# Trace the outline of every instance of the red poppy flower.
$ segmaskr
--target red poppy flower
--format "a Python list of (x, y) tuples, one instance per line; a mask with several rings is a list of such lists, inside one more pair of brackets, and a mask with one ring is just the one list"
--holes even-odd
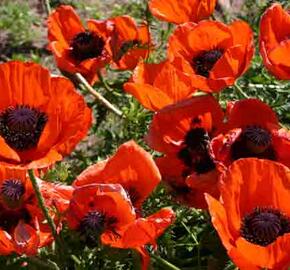
[(117, 237), (122, 227), (133, 222), (136, 218), (135, 212), (130, 200), (122, 186), (118, 184), (90, 184), (75, 188), (67, 213), (67, 219), (69, 227), (74, 230), (78, 230), (82, 234), (86, 235), (86, 240), (95, 240), (101, 234), (105, 237)]
[(73, 185), (76, 187), (94, 183), (121, 184), (126, 191), (135, 207), (140, 208), (145, 199), (146, 199), (158, 184), (161, 177), (157, 167), (154, 162), (150, 154), (148, 153), (133, 141), (126, 142), (119, 147), (114, 156), (105, 161), (98, 162), (97, 164), (91, 166), (78, 176)]
[(158, 64), (147, 64), (141, 61), (140, 62), (135, 69), (131, 79), (129, 82), (124, 84), (124, 90), (132, 95), (146, 108), (153, 111), (156, 111), (168, 105), (189, 97), (196, 91), (191, 85), (191, 80), (190, 76), (175, 68), (169, 61), (165, 61)]
[(146, 218), (137, 218), (134, 222), (123, 227), (120, 233), (120, 237), (111, 237), (108, 235), (102, 235), (102, 243), (114, 247), (118, 248), (122, 248), (129, 249), (127, 248), (135, 249), (141, 254), (142, 258), (142, 269), (144, 270), (148, 269), (148, 266), (150, 261), (150, 257), (148, 253), (145, 248), (145, 244), (150, 244), (156, 247), (156, 239), (174, 222), (175, 218), (175, 213), (169, 208), (163, 208), (156, 213)]
[(149, 7), (152, 14), (159, 19), (177, 24), (188, 22), (197, 22), (207, 18), (213, 13), (216, 4), (216, 0), (149, 0)]
[(206, 196), (210, 214), (212, 218), (212, 222), (220, 237), (229, 255), (239, 269), (244, 270), (273, 269), (286, 270), (290, 265), (290, 258), (289, 254), (290, 246), (290, 172), (288, 168), (278, 163), (266, 160), (262, 160), (251, 158), (246, 158), (234, 162), (222, 178), (220, 189), (221, 197), (219, 201), (209, 195)]
[(290, 80), (290, 15), (289, 10), (283, 10), (283, 7), (278, 3), (276, 3), (266, 10), (261, 19), (260, 26), (260, 33), (259, 38), (260, 52), (262, 56), (264, 64), (269, 71), (270, 72), (279, 79), (284, 80)]
[(104, 67), (108, 63), (110, 62), (110, 55), (108, 51), (108, 45), (111, 28), (109, 21), (103, 21), (91, 20), (87, 21), (87, 29), (83, 26), (80, 19), (71, 6), (61, 5), (48, 16), (48, 30), (49, 48), (53, 53), (58, 66), (61, 70), (73, 74), (79, 72), (92, 84), (97, 80), (97, 75), (96, 71)]
[(144, 22), (141, 26), (137, 26), (133, 18), (126, 16), (120, 16), (110, 19), (114, 26), (110, 42), (110, 46), (112, 53), (114, 63), (117, 68), (122, 70), (131, 69), (135, 68), (140, 58), (144, 59), (148, 56), (151, 49), (151, 41), (150, 34), (148, 26)]
[[(197, 96), (187, 100), (165, 107), (156, 113), (154, 116), (146, 139), (150, 147), (166, 155), (156, 159), (157, 166), (159, 167), (162, 177), (182, 200), (193, 206), (200, 208), (207, 207), (202, 194), (206, 191), (209, 192), (214, 190), (215, 196), (217, 188), (217, 178), (216, 166), (211, 154), (210, 143), (211, 137), (221, 128), (223, 119), (223, 112), (217, 101), (213, 97), (208, 95)], [(199, 180), (203, 183), (199, 185)]]
[(71, 229), (79, 231), (81, 235), (85, 237), (86, 243), (90, 244), (97, 243), (99, 236), (103, 244), (109, 245), (120, 248), (132, 248), (137, 250), (142, 255), (143, 261), (143, 269), (146, 269), (149, 262), (149, 256), (145, 249), (145, 244), (151, 244), (156, 245), (156, 238), (160, 236), (167, 227), (174, 221), (175, 215), (171, 209), (163, 209), (155, 214), (145, 218), (140, 218), (136, 219), (136, 215), (130, 200), (122, 186), (118, 184), (91, 184), (77, 187), (74, 191), (67, 214), (68, 225)]
[(244, 99), (231, 104), (227, 114), (228, 122), (224, 127), (224, 132), (213, 139), (211, 143), (215, 159), (227, 166), (232, 162), (240, 158), (253, 157), (278, 161), (289, 167), (290, 165), (290, 133), (280, 128), (277, 117), (273, 110), (268, 105), (257, 99)]
[(0, 65), (0, 82), (1, 86), (0, 113), (0, 163), (11, 167), (41, 168), (46, 167), (61, 159), (72, 151), (76, 144), (86, 135), (91, 123), (91, 111), (87, 106), (82, 96), (79, 95), (70, 81), (61, 77), (51, 77), (48, 70), (35, 63), (23, 63), (14, 61)]
[[(36, 198), (29, 179), (26, 175), (26, 170), (14, 170), (1, 166), (0, 167), (0, 233), (1, 237), (0, 246), (0, 255), (7, 255), (15, 252), (19, 254), (34, 255), (36, 254), (38, 249), (51, 243), (53, 239), (49, 226), (46, 223), (41, 211), (38, 207)], [(50, 183), (49, 184), (38, 179), (38, 183), (42, 194), (46, 190), (45, 203), (49, 210), (52, 217), (60, 228), (59, 218), (58, 220), (53, 209), (55, 206), (59, 213), (62, 213), (69, 200), (69, 196), (63, 197), (59, 190), (66, 189), (68, 194), (70, 187), (65, 188), (60, 185), (56, 188), (54, 184)], [(52, 203), (55, 198), (59, 198), (57, 204)]]
[[(187, 73), (191, 75), (193, 87), (207, 92), (218, 92), (226, 87), (234, 84), (235, 80), (247, 70), (254, 52), (253, 41), (253, 35), (252, 31), (247, 23), (242, 21), (236, 21), (229, 25), (224, 24), (216, 21), (204, 21), (197, 24), (193, 23), (186, 23), (178, 27), (169, 39), (168, 55), (170, 60), (173, 61), (175, 66)], [(185, 64), (180, 62), (179, 58), (175, 57), (181, 57), (185, 59)]]

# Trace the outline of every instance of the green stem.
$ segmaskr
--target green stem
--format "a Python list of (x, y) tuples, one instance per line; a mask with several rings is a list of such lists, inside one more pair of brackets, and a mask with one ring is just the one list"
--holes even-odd
[(159, 265), (164, 267), (164, 269), (169, 270), (181, 270), (181, 269), (172, 264), (166, 260), (156, 255), (151, 253), (150, 255), (152, 259), (153, 258), (156, 262), (158, 262)]
[(198, 269), (201, 269), (200, 251), (200, 248), (199, 243), (196, 237), (195, 236), (186, 225), (184, 222), (181, 222), (182, 225), (188, 233), (193, 240), (197, 247), (197, 255), (198, 265)]
[(45, 262), (39, 258), (37, 257), (30, 257), (26, 259), (28, 260), (27, 261), (36, 266), (38, 266), (38, 268), (50, 270), (60, 270), (60, 269), (57, 265), (57, 264), (51, 261)]
[(249, 97), (236, 82), (234, 85), (234, 86), (238, 93), (245, 98), (249, 98)]
[(103, 76), (102, 75), (100, 71), (97, 71), (98, 77), (100, 81), (104, 87), (107, 91), (112, 92), (113, 90), (107, 83)]
[(76, 77), (80, 83), (84, 86), (87, 91), (91, 94), (100, 102), (106, 107), (117, 115), (122, 117), (123, 116), (122, 112), (118, 109), (106, 99), (91, 86), (87, 81), (80, 73), (75, 73)]
[(49, 2), (49, 0), (44, 0), (46, 9), (48, 16), (51, 12), (50, 0)]
[(45, 204), (44, 199), (41, 193), (40, 188), (38, 184), (37, 180), (32, 169), (28, 170), (29, 175), (35, 194), (38, 201), (38, 204), (44, 216), (47, 221), (50, 228), (53, 236), (55, 240), (59, 245), (59, 240), (56, 228), (54, 223)]

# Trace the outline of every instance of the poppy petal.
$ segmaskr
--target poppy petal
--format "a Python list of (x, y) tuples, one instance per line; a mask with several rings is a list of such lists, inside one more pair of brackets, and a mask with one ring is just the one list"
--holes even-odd
[[(201, 96), (196, 96), (186, 100), (165, 107), (155, 114), (151, 123), (146, 139), (147, 143), (154, 149), (160, 152), (167, 153), (175, 153), (179, 150), (180, 146), (183, 141), (186, 134), (190, 129), (194, 118), (203, 115), (208, 114), (210, 119), (212, 118), (212, 120), (206, 128), (209, 132), (213, 129), (218, 128), (222, 123), (223, 113), (218, 102), (210, 95), (203, 95)], [(214, 127), (210, 126), (214, 122)], [(205, 125), (209, 122), (205, 121)]]
[(71, 6), (65, 5), (61, 5), (55, 10), (51, 13), (49, 17), (47, 22), (48, 26), (48, 37), (50, 41), (57, 40), (62, 44), (68, 46), (68, 41), (72, 40), (75, 35), (86, 30), (82, 25), (80, 19)]
[(207, 202), (209, 211), (210, 213), (212, 222), (219, 235), (221, 239), (223, 244), (227, 250), (231, 250), (233, 248), (234, 240), (231, 235), (231, 233), (228, 228), (228, 220), (225, 208), (223, 206), (219, 201), (208, 194), (205, 194), (205, 198)]
[(16, 162), (20, 162), (21, 161), (19, 156), (16, 151), (15, 151), (10, 147), (6, 144), (5, 140), (0, 136), (0, 150), (1, 148), (0, 156), (6, 160), (8, 161), (9, 160)]
[(123, 88), (135, 97), (147, 109), (155, 111), (164, 107), (167, 105), (172, 104), (188, 97), (195, 92), (191, 85), (191, 77), (178, 70), (168, 61), (165, 61), (158, 64), (147, 64), (140, 62), (134, 71), (132, 78), (133, 82), (126, 83)]
[(266, 247), (262, 247), (251, 243), (240, 237), (236, 242), (237, 249), (246, 259), (252, 263), (260, 266), (264, 268), (272, 269), (279, 264), (283, 262), (289, 265), (290, 263), (289, 254), (285, 251), (290, 249), (289, 236), (284, 235), (278, 238), (275, 243), (271, 244)]
[[(285, 40), (285, 37), (288, 37), (289, 33), (289, 29), (290, 28), (286, 27), (290, 25), (290, 17), (288, 11), (283, 9), (281, 3), (275, 3), (269, 8), (268, 8), (261, 18), (260, 25), (260, 34), (259, 38), (260, 44), (263, 43), (267, 52), (273, 49), (278, 46), (281, 41)], [(281, 27), (282, 24), (285, 27)]]
[(219, 196), (218, 183), (219, 177), (218, 179), (219, 174), (216, 170), (212, 170), (212, 171), (206, 173), (200, 174), (196, 174), (194, 173), (187, 177), (186, 179), (186, 183), (192, 190), (193, 197), (192, 200), (192, 205), (196, 208), (207, 209), (207, 203), (206, 203), (204, 194), (206, 193), (214, 197), (214, 198), (218, 198)]
[(290, 135), (289, 131), (283, 130), (285, 129), (282, 129), (278, 130), (272, 131), (271, 136), (272, 134), (272, 141), (273, 147), (275, 151), (277, 161), (278, 161), (286, 166), (290, 168)]
[(232, 46), (233, 42), (232, 34), (229, 28), (224, 24), (219, 22), (207, 21), (203, 21), (198, 24), (191, 23), (187, 23), (183, 24), (176, 28), (176, 29), (169, 39), (168, 52), (169, 59), (173, 59), (175, 57), (180, 55), (187, 59), (192, 59), (201, 53), (205, 51), (209, 51), (217, 48), (222, 49), (226, 49), (231, 46)]
[(39, 238), (37, 234), (35, 229), (28, 225), (23, 222), (20, 221), (16, 227), (14, 231), (14, 239), (16, 246), (17, 252), (21, 254), (25, 253), (26, 254), (31, 256), (36, 254), (38, 249), (39, 242)]
[[(190, 21), (190, 5), (186, 6), (187, 1), (165, 0), (151, 0), (149, 3), (149, 7), (152, 14), (159, 19), (179, 24), (189, 21)], [(193, 1), (192, 6), (193, 4), (196, 8), (196, 3), (194, 3), (198, 1)]]
[[(221, 192), (223, 195), (224, 205), (228, 212), (231, 216), (229, 224), (233, 231), (238, 232), (241, 225), (241, 217), (253, 211), (254, 208), (259, 207), (273, 207), (280, 210), (289, 216), (290, 210), (290, 205), (286, 202), (290, 200), (290, 195), (289, 191), (290, 187), (290, 178), (289, 169), (281, 164), (272, 161), (252, 158), (236, 160), (230, 167), (228, 171), (223, 178), (223, 181), (221, 185)], [(268, 193), (270, 189), (272, 193)]]
[(140, 218), (135, 221), (127, 226), (124, 230), (120, 238), (107, 238), (106, 235), (102, 236), (102, 241), (104, 244), (108, 244), (115, 247), (128, 248), (137, 248), (142, 246), (146, 244), (150, 244), (154, 245), (156, 244), (156, 240), (164, 231), (168, 226), (172, 224), (175, 218), (175, 215), (172, 209), (168, 208), (163, 208), (156, 213), (146, 218)]
[(97, 164), (90, 167), (75, 180), (74, 185), (78, 186), (84, 183), (110, 183), (114, 184), (116, 183), (121, 184), (132, 198), (136, 207), (141, 205), (142, 203), (159, 183), (161, 178), (158, 169), (149, 153), (148, 153), (133, 141), (126, 142), (119, 147), (114, 156), (109, 159), (106, 163), (102, 162), (101, 165)]
[(3, 256), (11, 254), (14, 250), (14, 246), (13, 243), (12, 238), (6, 231), (0, 230), (0, 254)]
[(271, 62), (276, 65), (282, 65), (286, 67), (290, 72), (290, 40), (286, 40), (282, 42), (281, 42), (279, 46), (269, 52), (268, 56)]
[(279, 127), (278, 119), (275, 113), (271, 108), (271, 107), (257, 99), (251, 98), (250, 99), (246, 99), (235, 102), (232, 107), (228, 116), (228, 121), (227, 125), (229, 129), (237, 128), (241, 128), (245, 127), (249, 125), (256, 125), (264, 127), (268, 124)]
[(185, 0), (151, 0), (149, 3), (149, 7), (152, 14), (159, 19), (177, 24), (179, 24), (190, 21), (197, 22), (210, 16), (214, 9), (216, 2), (215, 0), (201, 0), (199, 1), (195, 0), (191, 1)]
[(270, 72), (279, 79), (286, 80), (290, 78), (290, 71), (289, 62), (285, 59), (289, 58), (289, 40), (289, 36), (290, 16), (288, 10), (284, 10), (280, 3), (275, 3), (267, 9), (261, 18), (260, 25), (259, 46), (261, 55), (263, 59), (263, 63)]

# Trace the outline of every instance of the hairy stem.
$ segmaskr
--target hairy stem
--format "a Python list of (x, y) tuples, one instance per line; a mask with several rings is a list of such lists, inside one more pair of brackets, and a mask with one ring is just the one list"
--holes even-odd
[(59, 245), (59, 240), (56, 228), (54, 223), (45, 204), (44, 199), (41, 193), (40, 188), (38, 184), (37, 180), (32, 169), (31, 168), (28, 172), (34, 190), (38, 203), (39, 206), (44, 216), (47, 221), (50, 228), (53, 236), (55, 240)]
[(44, 0), (46, 11), (48, 15), (51, 13), (51, 9), (50, 2), (49, 0)]
[(87, 91), (91, 94), (100, 102), (107, 108), (116, 114), (116, 115), (121, 116), (122, 116), (122, 112), (118, 109), (106, 99), (91, 86), (87, 81), (80, 73), (76, 73), (76, 77), (80, 83), (84, 86)]
[(162, 269), (173, 270), (181, 270), (181, 269), (172, 264), (166, 260), (156, 255), (151, 253), (150, 255), (156, 262), (157, 263), (161, 266), (164, 268)]
[(242, 96), (244, 97), (242, 98), (249, 98), (249, 97), (236, 82), (234, 85), (234, 86), (238, 93)]

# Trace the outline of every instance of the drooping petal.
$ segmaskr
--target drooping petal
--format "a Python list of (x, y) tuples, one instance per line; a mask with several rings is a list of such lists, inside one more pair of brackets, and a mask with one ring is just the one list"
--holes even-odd
[(158, 169), (149, 153), (148, 153), (133, 141), (129, 141), (129, 142), (122, 144), (118, 149), (114, 156), (113, 156), (105, 162), (98, 163), (88, 168), (80, 175), (77, 178), (74, 182), (75, 187), (93, 183), (121, 184), (130, 196), (134, 206), (139, 207), (142, 203), (159, 183), (161, 178)]

